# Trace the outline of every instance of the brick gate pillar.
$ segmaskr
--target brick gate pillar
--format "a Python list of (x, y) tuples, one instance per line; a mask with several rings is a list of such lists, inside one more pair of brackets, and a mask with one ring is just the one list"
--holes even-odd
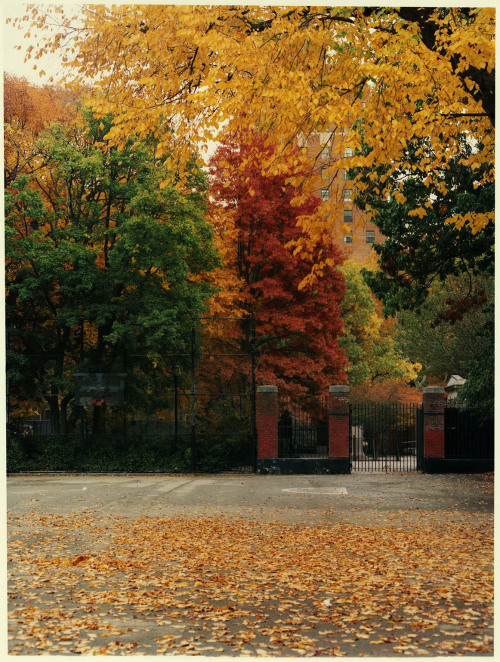
[(445, 391), (444, 387), (423, 387), (423, 407), (424, 449), (424, 463), (427, 458), (432, 459), (444, 459), (445, 455)]
[(349, 386), (341, 385), (335, 385), (329, 387), (329, 458), (347, 459), (347, 464), (349, 461), (349, 441), (350, 431), (349, 408)]
[(257, 389), (257, 435), (258, 444), (257, 453), (258, 459), (273, 459), (278, 458), (278, 388), (275, 386), (259, 386)]

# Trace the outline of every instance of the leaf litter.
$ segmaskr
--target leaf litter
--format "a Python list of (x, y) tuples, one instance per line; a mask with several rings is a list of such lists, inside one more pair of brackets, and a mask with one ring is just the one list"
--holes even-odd
[(232, 517), (138, 517), (105, 517), (89, 510), (77, 518), (32, 513), (11, 518), (8, 552), (9, 568), (9, 654), (160, 654), (285, 656), (444, 655), (493, 655), (493, 532), (490, 514), (462, 516), (458, 521), (418, 516), (405, 527), (393, 525), (387, 516), (385, 524), (369, 525), (349, 522), (306, 525)]

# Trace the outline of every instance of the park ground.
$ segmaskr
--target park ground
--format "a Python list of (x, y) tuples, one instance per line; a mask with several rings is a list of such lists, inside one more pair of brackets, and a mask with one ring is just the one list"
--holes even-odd
[(493, 475), (443, 475), (360, 473), (342, 476), (265, 476), (249, 474), (175, 476), (159, 475), (16, 475), (7, 479), (8, 519), (9, 625), (8, 653), (12, 655), (126, 655), (281, 656), (493, 656)]

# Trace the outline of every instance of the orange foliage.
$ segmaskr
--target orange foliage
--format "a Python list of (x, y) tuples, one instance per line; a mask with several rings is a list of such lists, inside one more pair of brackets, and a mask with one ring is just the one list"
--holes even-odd
[(31, 84), (24, 78), (20, 78), (4, 72), (4, 154), (5, 184), (10, 184), (21, 172), (32, 172), (38, 168), (37, 152), (35, 141), (42, 130), (53, 121), (68, 121), (72, 115), (71, 110), (75, 105), (75, 95), (60, 87), (47, 85), (39, 86)]
[(214, 243), (221, 257), (223, 266), (203, 275), (203, 280), (208, 281), (218, 289), (215, 294), (209, 301), (209, 316), (214, 317), (245, 317), (248, 312), (244, 303), (245, 296), (243, 291), (245, 284), (235, 271), (234, 266), (236, 258), (238, 243), (238, 230), (235, 223), (234, 212), (217, 206), (212, 203), (209, 208), (208, 217), (214, 231)]
[(394, 402), (410, 404), (420, 404), (422, 401), (422, 392), (411, 386), (401, 380), (392, 380), (381, 382), (376, 381), (359, 385), (352, 386), (350, 390), (350, 399), (353, 404), (364, 402), (385, 404)]

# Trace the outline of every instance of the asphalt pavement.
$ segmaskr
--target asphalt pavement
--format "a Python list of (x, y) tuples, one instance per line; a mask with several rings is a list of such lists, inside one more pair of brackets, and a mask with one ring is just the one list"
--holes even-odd
[(133, 517), (144, 515), (159, 516), (183, 515), (192, 516), (222, 514), (280, 520), (299, 523), (320, 520), (337, 521), (358, 519), (383, 522), (385, 513), (396, 514), (400, 511), (417, 515), (423, 512), (446, 518), (464, 513), (492, 513), (494, 502), (493, 491), (484, 489), (491, 482), (482, 474), (361, 473), (346, 475), (321, 475), (264, 476), (253, 474), (181, 475), (14, 475), (7, 479), (7, 509), (13, 513), (39, 512), (67, 515), (90, 509)]
[(356, 473), (349, 475), (264, 475), (242, 474), (207, 475), (132, 475), (66, 474), (12, 475), (7, 480), (9, 655), (187, 654), (209, 656), (362, 656), (395, 657), (413, 655), (493, 655), (493, 475), (429, 475), (417, 473)]

